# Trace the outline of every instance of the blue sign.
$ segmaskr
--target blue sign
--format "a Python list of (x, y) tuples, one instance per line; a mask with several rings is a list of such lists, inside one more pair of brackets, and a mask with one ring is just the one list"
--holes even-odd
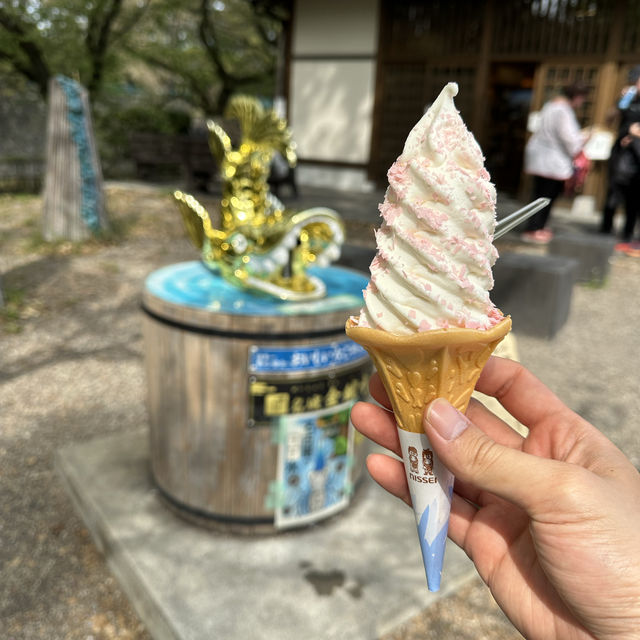
[(316, 371), (349, 365), (368, 357), (366, 350), (353, 341), (347, 339), (339, 342), (317, 345), (308, 345), (289, 347), (252, 346), (249, 355), (249, 373), (282, 373)]

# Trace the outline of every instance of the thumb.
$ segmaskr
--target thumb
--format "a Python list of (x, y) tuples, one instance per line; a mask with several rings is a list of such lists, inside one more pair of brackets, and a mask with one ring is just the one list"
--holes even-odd
[(457, 478), (501, 497), (521, 507), (531, 514), (539, 504), (541, 496), (548, 495), (553, 479), (564, 465), (559, 462), (525, 453), (496, 443), (466, 417), (445, 400), (440, 398), (432, 402), (425, 413), (424, 430), (432, 446), (442, 462)]

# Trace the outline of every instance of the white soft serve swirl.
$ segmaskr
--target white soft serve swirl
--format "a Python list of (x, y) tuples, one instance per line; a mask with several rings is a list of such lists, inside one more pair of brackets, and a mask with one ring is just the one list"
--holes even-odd
[(493, 287), (492, 267), (498, 254), (492, 242), (495, 223), (496, 191), (484, 166), (484, 159), (478, 143), (467, 129), (453, 103), (459, 87), (454, 83), (449, 83), (410, 133), (401, 155), (388, 172), (389, 185), (380, 211), (384, 222), (376, 233), (377, 254), (370, 266), (371, 280), (365, 292), (365, 305), (358, 320), (358, 325), (400, 334), (452, 327), (487, 329), (498, 323), (503, 317), (491, 302), (488, 291)]

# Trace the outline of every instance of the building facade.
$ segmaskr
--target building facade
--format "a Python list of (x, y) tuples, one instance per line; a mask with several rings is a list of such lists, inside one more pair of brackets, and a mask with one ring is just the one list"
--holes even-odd
[[(488, 168), (499, 189), (516, 195), (523, 192), (522, 162), (529, 115), (564, 85), (580, 79), (590, 88), (588, 100), (578, 116), (582, 125), (610, 126), (608, 118), (631, 67), (640, 64), (640, 0), (433, 0), (426, 2), (411, 0), (297, 0), (294, 5), (289, 53), (288, 114), (299, 146), (301, 181), (363, 189), (386, 183), (386, 171), (400, 152), (406, 135), (446, 82), (455, 80), (461, 87), (455, 103), (484, 150)], [(601, 200), (606, 182), (606, 162), (595, 165), (584, 190)]]

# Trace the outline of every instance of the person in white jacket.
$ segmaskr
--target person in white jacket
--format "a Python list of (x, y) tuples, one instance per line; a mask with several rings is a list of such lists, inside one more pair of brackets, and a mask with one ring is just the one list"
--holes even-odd
[(550, 100), (545, 104), (540, 114), (538, 127), (529, 140), (525, 148), (525, 173), (533, 176), (533, 199), (544, 197), (551, 199), (549, 205), (540, 211), (530, 219), (522, 239), (529, 242), (546, 243), (551, 240), (552, 232), (546, 228), (554, 200), (562, 193), (565, 181), (573, 175), (573, 159), (582, 149), (586, 141), (575, 115), (575, 110), (581, 107), (588, 93), (588, 88), (579, 82), (564, 88), (561, 93)]

